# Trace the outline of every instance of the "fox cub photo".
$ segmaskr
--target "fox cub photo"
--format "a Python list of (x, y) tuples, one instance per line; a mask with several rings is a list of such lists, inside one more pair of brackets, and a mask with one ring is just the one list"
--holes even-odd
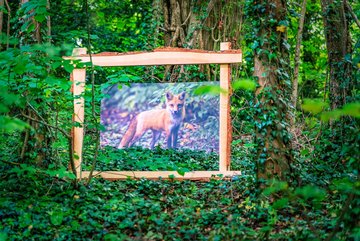
[(101, 101), (101, 123), (104, 129), (100, 134), (100, 143), (102, 147), (106, 146), (110, 146), (121, 149), (139, 146), (145, 148), (153, 149), (157, 147), (164, 149), (184, 149), (201, 150), (209, 152), (218, 152), (219, 144), (219, 95), (209, 94), (195, 95), (194, 92), (197, 88), (204, 86), (218, 85), (218, 82), (190, 82), (186, 83), (135, 83), (130, 86), (118, 84), (105, 88), (103, 92), (106, 97)]
[(176, 148), (177, 145), (178, 133), (182, 123), (185, 116), (185, 97), (186, 93), (182, 92), (181, 94), (175, 95), (170, 92), (166, 92), (165, 96), (166, 98), (166, 109), (155, 109), (141, 112), (132, 119), (127, 130), (124, 135), (119, 145), (119, 148), (129, 147), (131, 146), (144, 135), (144, 133), (151, 129), (152, 133), (152, 138), (150, 148), (153, 149), (155, 144), (159, 139), (162, 132), (165, 132), (166, 139), (168, 148)]

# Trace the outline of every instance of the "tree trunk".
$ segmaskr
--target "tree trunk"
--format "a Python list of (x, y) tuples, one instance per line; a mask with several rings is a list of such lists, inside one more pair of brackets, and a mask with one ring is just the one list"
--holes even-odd
[[(50, 45), (51, 43), (51, 18), (49, 14), (47, 17), (47, 39), (49, 43)], [(47, 10), (50, 11), (50, 0), (47, 0)]]
[[(3, 29), (3, 12), (4, 11), (0, 10), (0, 34), (2, 33)], [(0, 0), (0, 8), (3, 8), (4, 6), (4, 0)]]
[[(296, 112), (297, 101), (298, 97), (298, 81), (299, 77), (300, 57), (300, 49), (301, 47), (303, 30), (305, 17), (306, 11), (306, 0), (303, 0), (301, 11), (301, 15), (299, 21), (299, 25), (298, 29), (296, 46), (295, 51), (295, 56), (294, 77), (293, 83), (292, 102), (294, 108), (294, 111)], [(292, 124), (293, 126), (295, 122), (296, 113), (294, 113), (294, 114), (291, 120)]]
[[(32, 21), (35, 27), (33, 34), (33, 37), (36, 42), (40, 44), (42, 42), (41, 31), (41, 25), (38, 21), (37, 22), (33, 16), (27, 21)], [(21, 0), (21, 5), (25, 4), (26, 3), (30, 1), (28, 0)]]
[[(233, 0), (224, 2), (219, 0), (196, 1), (186, 0), (162, 0), (160, 3), (164, 21), (163, 26), (165, 46), (176, 47), (201, 49), (213, 51), (219, 49), (221, 41), (230, 41), (234, 47), (239, 46), (238, 42), (241, 41), (241, 32), (233, 29), (241, 29), (242, 17), (243, 17), (242, 10), (243, 5)], [(179, 75), (186, 72), (183, 66), (167, 66), (164, 78), (170, 75), (170, 80), (176, 80)], [(212, 79), (216, 71), (207, 65), (201, 65), (198, 70), (205, 74), (209, 80)], [(159, 9), (159, 6), (155, 8)]]
[(346, 1), (340, 0), (321, 0), (321, 4), (323, 16), (325, 37), (328, 55), (328, 66), (329, 81), (328, 81), (330, 105), (331, 109), (341, 108), (347, 101), (346, 97), (350, 95), (350, 91), (352, 84), (352, 68), (351, 57), (352, 51), (351, 38), (350, 36), (348, 22), (345, 11), (346, 7)]
[(291, 86), (289, 60), (286, 33), (286, 5), (280, 0), (263, 0), (254, 2), (253, 6), (253, 24), (255, 24), (258, 30), (256, 34), (256, 42), (259, 46), (255, 49), (254, 74), (258, 79), (260, 87), (256, 90), (257, 112), (255, 119), (256, 131), (257, 153), (258, 158), (257, 167), (257, 175), (258, 181), (276, 178), (282, 180), (289, 180), (290, 164), (293, 159), (290, 138), (288, 130), (290, 119), (290, 109), (289, 104), (291, 96)]
[[(24, 150), (26, 151), (32, 149), (36, 152), (36, 157), (31, 159), (33, 161), (38, 165), (42, 165), (46, 164), (46, 161), (49, 157), (49, 153), (51, 153), (49, 145), (51, 142), (48, 131), (48, 129), (43, 125), (39, 123), (42, 122), (47, 123), (48, 116), (46, 116), (44, 109), (46, 108), (37, 108), (33, 107), (29, 102), (27, 105), (27, 115), (32, 119), (29, 124), (35, 132), (25, 133), (24, 142), (22, 148), (21, 155), (24, 160)], [(41, 43), (40, 24), (35, 20), (33, 16), (25, 21), (32, 21), (35, 26), (34, 32), (31, 33), (36, 43)], [(30, 0), (21, 0), (21, 5), (26, 3)], [(37, 99), (35, 101), (39, 102), (42, 100)]]

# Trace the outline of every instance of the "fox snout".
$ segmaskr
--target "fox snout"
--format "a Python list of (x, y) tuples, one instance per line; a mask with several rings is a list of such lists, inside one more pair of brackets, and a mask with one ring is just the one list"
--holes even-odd
[(176, 110), (172, 110), (172, 114), (176, 116), (183, 114), (182, 113), (182, 111), (178, 109)]

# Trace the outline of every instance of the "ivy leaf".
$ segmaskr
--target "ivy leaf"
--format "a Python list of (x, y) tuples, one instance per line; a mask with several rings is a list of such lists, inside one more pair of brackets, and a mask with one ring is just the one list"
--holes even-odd
[(186, 172), (188, 172), (190, 171), (186, 168), (178, 168), (177, 171), (179, 175), (184, 176)]
[(285, 32), (286, 30), (286, 26), (282, 25), (280, 25), (276, 27), (276, 31), (281, 32)]
[(64, 218), (63, 212), (59, 211), (50, 211), (52, 212), (48, 212), (50, 216), (50, 220), (52, 224), (56, 226), (60, 225), (63, 221), (63, 216)]

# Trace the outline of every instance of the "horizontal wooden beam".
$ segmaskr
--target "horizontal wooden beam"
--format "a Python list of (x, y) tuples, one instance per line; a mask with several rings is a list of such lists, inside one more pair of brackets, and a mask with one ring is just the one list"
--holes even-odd
[[(207, 180), (213, 177), (222, 177), (227, 178), (239, 175), (241, 175), (241, 171), (199, 171), (185, 172), (184, 176), (180, 175), (177, 171), (104, 171), (102, 172), (98, 171), (94, 171), (93, 174), (94, 177), (100, 177), (109, 180), (119, 180), (123, 179), (132, 178), (136, 179), (139, 178), (143, 178), (157, 180), (160, 178), (163, 179), (170, 179), (185, 180), (183, 179), (192, 180)], [(90, 173), (89, 171), (84, 171), (77, 176), (84, 179), (88, 178)]]
[[(92, 61), (94, 65), (99, 66), (135, 66), (158, 65), (176, 65), (199, 64), (223, 64), (238, 63), (242, 62), (242, 52), (239, 50), (232, 50), (216, 52), (193, 50), (181, 50), (177, 49), (164, 51), (142, 52), (118, 53), (101, 53), (92, 55)], [(74, 56), (64, 57), (64, 59), (70, 59), (79, 60), (82, 62), (90, 62), (90, 55), (81, 55), (79, 56)]]

